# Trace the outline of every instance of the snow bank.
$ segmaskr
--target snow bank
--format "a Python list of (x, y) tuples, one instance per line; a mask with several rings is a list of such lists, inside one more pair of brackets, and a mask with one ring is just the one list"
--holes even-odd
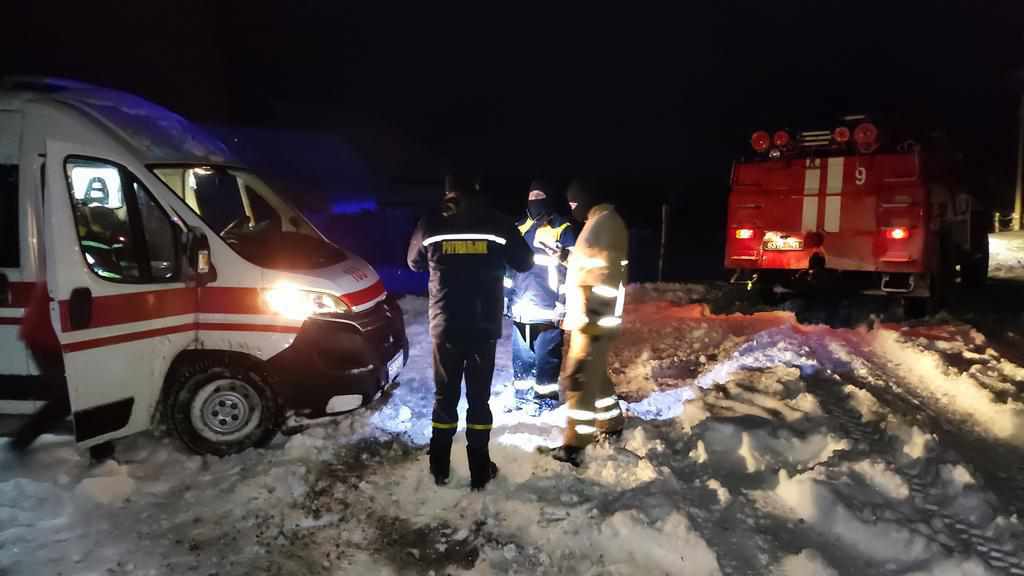
[(815, 471), (791, 477), (784, 471), (779, 472), (779, 484), (774, 493), (790, 507), (795, 515), (867, 557), (882, 562), (911, 563), (934, 557), (939, 551), (936, 545), (904, 526), (886, 521), (866, 522), (844, 505), (833, 493), (826, 483), (820, 481), (820, 473)]
[(873, 459), (861, 461), (852, 466), (852, 470), (859, 474), (865, 482), (890, 499), (897, 500), (906, 499), (910, 494), (909, 486), (892, 468), (888, 463)]
[(935, 407), (970, 425), (984, 435), (1005, 442), (1024, 447), (1024, 405), (1012, 400), (1003, 402), (993, 396), (991, 392), (966, 373), (961, 373), (947, 365), (937, 353), (925, 350), (907, 343), (898, 333), (887, 330), (874, 331), (870, 337), (872, 348), (890, 361), (899, 375), (919, 393), (927, 396)]
[(989, 239), (990, 263), (989, 275), (996, 278), (1024, 280), (1024, 232), (1006, 232), (1008, 233), (990, 234)]
[(774, 572), (778, 576), (838, 576), (838, 573), (821, 558), (819, 554), (813, 550), (808, 549), (802, 551), (799, 555), (789, 556), (784, 559), (779, 565)]
[[(1000, 406), (977, 380), (979, 372), (957, 373), (942, 362), (943, 354), (957, 354), (986, 367), (985, 375), (1005, 381), (1019, 369), (994, 355), (967, 358), (985, 342), (940, 328), (876, 344), (874, 334), (798, 326), (791, 315), (713, 316), (702, 304), (698, 287), (631, 286), (627, 323), (613, 353), (614, 380), (629, 402), (622, 403), (630, 418), (622, 438), (589, 447), (579, 470), (535, 451), (561, 442), (565, 408), (536, 414), (513, 402), (509, 335), (500, 341), (492, 395), (492, 455), (502, 472), (484, 492), (470, 493), (464, 434), (457, 434), (449, 486), (436, 487), (427, 467), (433, 385), (425, 298), (403, 298), (412, 351), (399, 385), (369, 408), (290, 438), (278, 438), (271, 447), (222, 458), (187, 455), (175, 442), (142, 434), (118, 443), (119, 462), (95, 467), (67, 440), (44, 439), (23, 462), (10, 459), (0, 444), (0, 567), (4, 574), (430, 574), (716, 574), (721, 573), (836, 574), (825, 561), (861, 556), (882, 573), (986, 574), (979, 550), (961, 546), (934, 510), (968, 526), (988, 544), (1016, 559), (1024, 529), (939, 439), (907, 423), (879, 397), (847, 384), (846, 376), (868, 375), (873, 385), (913, 386), (944, 402), (954, 400), (955, 385), (930, 382), (939, 376), (975, 387), (960, 419), (971, 423), (1000, 414)], [(831, 401), (844, 399), (885, 441), (865, 440), (864, 429), (833, 416)], [(892, 372), (887, 362), (896, 357), (905, 371)], [(836, 386), (834, 397), (820, 394), (826, 386)], [(946, 550), (934, 542), (955, 542)]]
[(1002, 572), (996, 572), (990, 569), (980, 560), (976, 558), (965, 559), (964, 558), (939, 561), (929, 567), (927, 571), (914, 571), (907, 576), (994, 576)]
[(702, 432), (696, 453), (692, 456), (716, 466), (741, 470), (750, 473), (781, 468), (807, 469), (827, 460), (837, 450), (849, 449), (851, 445), (848, 439), (839, 438), (832, 434), (823, 432), (800, 437), (785, 429), (771, 428), (762, 428), (747, 430), (738, 425), (717, 419), (708, 422)]
[(127, 468), (112, 461), (107, 462), (93, 470), (94, 476), (81, 480), (76, 489), (76, 494), (86, 497), (102, 504), (122, 503), (135, 492), (135, 481), (128, 476)]
[(615, 514), (602, 524), (594, 540), (595, 547), (603, 551), (608, 567), (605, 573), (626, 576), (638, 574), (674, 574), (692, 576), (709, 576), (721, 574), (715, 555), (700, 536), (693, 532), (686, 517), (678, 512), (652, 524), (637, 511), (623, 511)]

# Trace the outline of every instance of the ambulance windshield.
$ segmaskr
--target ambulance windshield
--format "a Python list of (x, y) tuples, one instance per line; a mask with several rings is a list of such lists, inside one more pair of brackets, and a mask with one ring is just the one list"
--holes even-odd
[(155, 166), (154, 173), (240, 255), (255, 264), (268, 268), (292, 270), (321, 268), (335, 264), (347, 259), (344, 251), (325, 240), (299, 212), (279, 196), (261, 179), (249, 172), (232, 168), (209, 166)]

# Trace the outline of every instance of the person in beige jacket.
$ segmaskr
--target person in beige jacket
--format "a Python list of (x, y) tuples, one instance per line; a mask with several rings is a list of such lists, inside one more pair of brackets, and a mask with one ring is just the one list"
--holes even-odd
[(554, 459), (579, 466), (582, 452), (598, 433), (615, 434), (622, 431), (624, 419), (608, 373), (608, 356), (610, 345), (621, 329), (627, 272), (628, 231), (622, 218), (597, 187), (577, 181), (569, 188), (568, 197), (574, 216), (585, 224), (572, 250), (562, 250), (560, 255), (566, 262), (568, 269), (566, 283), (566, 316), (562, 328), (570, 334), (569, 349), (560, 379), (562, 389), (566, 391), (568, 417), (562, 446), (553, 452)]

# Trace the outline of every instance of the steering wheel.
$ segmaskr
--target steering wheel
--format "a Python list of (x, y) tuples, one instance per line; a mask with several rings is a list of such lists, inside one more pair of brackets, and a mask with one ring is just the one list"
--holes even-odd
[(230, 231), (244, 223), (251, 223), (249, 216), (243, 214), (234, 220), (226, 227), (221, 231), (220, 235), (223, 236), (227, 234)]

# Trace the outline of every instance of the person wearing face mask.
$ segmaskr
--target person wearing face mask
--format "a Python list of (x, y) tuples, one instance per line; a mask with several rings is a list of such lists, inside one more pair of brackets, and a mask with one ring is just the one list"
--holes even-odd
[(526, 272), (509, 271), (506, 277), (507, 314), (514, 322), (513, 345), (513, 369), (517, 403), (528, 403), (533, 410), (550, 408), (557, 404), (564, 337), (560, 324), (565, 315), (564, 286), (566, 269), (557, 256), (559, 252), (575, 245), (576, 231), (571, 222), (559, 214), (554, 203), (554, 190), (543, 180), (535, 180), (530, 184), (526, 215), (515, 224), (534, 253), (534, 267)]
[(565, 393), (568, 417), (562, 446), (553, 451), (552, 457), (579, 467), (583, 450), (597, 434), (614, 435), (622, 431), (625, 422), (608, 371), (608, 355), (611, 344), (621, 329), (627, 275), (628, 231), (623, 220), (600, 187), (577, 179), (569, 188), (568, 199), (574, 217), (585, 222), (572, 251), (559, 251), (559, 258), (565, 262), (568, 269), (566, 284), (566, 314), (562, 326), (570, 335), (566, 364), (561, 374), (561, 385)]

